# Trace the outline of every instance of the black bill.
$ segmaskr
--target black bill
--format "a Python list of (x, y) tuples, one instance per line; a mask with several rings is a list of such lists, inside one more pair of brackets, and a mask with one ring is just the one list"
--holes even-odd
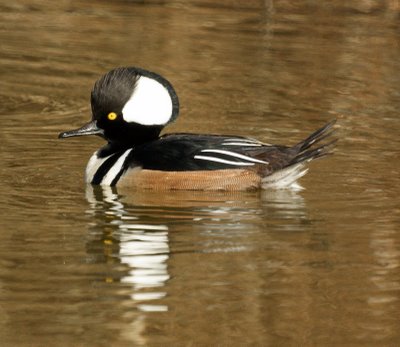
[(58, 137), (59, 138), (65, 138), (77, 136), (96, 135), (103, 135), (104, 133), (103, 129), (99, 128), (97, 125), (96, 121), (94, 120), (77, 129), (64, 132), (60, 133)]

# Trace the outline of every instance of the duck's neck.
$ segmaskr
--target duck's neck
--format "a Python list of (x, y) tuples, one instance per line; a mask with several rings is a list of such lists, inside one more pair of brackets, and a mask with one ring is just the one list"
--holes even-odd
[(98, 158), (105, 158), (113, 154), (124, 151), (130, 148), (133, 148), (134, 146), (123, 145), (118, 143), (113, 143), (109, 142), (109, 143), (98, 150), (96, 154)]
[[(135, 125), (135, 127), (128, 127), (122, 131), (120, 130), (116, 136), (106, 136), (108, 141), (107, 145), (106, 145), (97, 152), (98, 158), (103, 158), (119, 152), (126, 151), (126, 150), (145, 143), (153, 141), (159, 138), (159, 135), (163, 127), (159, 126), (147, 126)], [(116, 138), (117, 140), (112, 139)]]

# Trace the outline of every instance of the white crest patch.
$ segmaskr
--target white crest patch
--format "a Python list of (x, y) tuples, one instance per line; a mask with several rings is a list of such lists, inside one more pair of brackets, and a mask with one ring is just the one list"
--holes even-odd
[(136, 83), (136, 86), (133, 93), (128, 101), (125, 105), (122, 111), (124, 120), (128, 122), (134, 122), (143, 125), (164, 125), (169, 121), (172, 115), (173, 107), (171, 97), (167, 89), (159, 82), (151, 78), (141, 76)]

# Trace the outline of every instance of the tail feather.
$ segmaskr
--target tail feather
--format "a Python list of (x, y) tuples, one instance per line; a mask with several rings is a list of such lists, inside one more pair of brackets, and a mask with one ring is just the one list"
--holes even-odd
[(332, 150), (334, 146), (337, 141), (337, 139), (335, 139), (322, 145), (316, 148), (309, 149), (301, 152), (296, 155), (292, 160), (290, 163), (290, 165), (307, 161), (309, 161), (329, 155), (333, 154)]
[(323, 127), (317, 130), (304, 140), (297, 144), (297, 145), (294, 147), (299, 149), (299, 152), (302, 152), (319, 142), (325, 139), (333, 134), (334, 130), (335, 129), (331, 129), (336, 122), (336, 118)]
[[(325, 140), (334, 133), (333, 125), (337, 122), (333, 120), (290, 149), (293, 156), (286, 166), (279, 170), (267, 176), (262, 179), (262, 188), (266, 189), (270, 188), (277, 189), (282, 189), (289, 188), (295, 190), (303, 189), (297, 182), (297, 180), (306, 174), (309, 169), (305, 167), (307, 162), (319, 158), (332, 154), (332, 150), (338, 139), (335, 139), (321, 144), (321, 141)], [(319, 147), (314, 145), (320, 143)]]
[(323, 157), (324, 156), (332, 154), (332, 149), (337, 140), (337, 139), (327, 142), (315, 148), (315, 145), (331, 136), (335, 131), (332, 126), (336, 123), (336, 119), (327, 124), (323, 127), (313, 133), (308, 137), (304, 140), (300, 142), (292, 148), (297, 149), (297, 153), (291, 161), (289, 165), (291, 165)]

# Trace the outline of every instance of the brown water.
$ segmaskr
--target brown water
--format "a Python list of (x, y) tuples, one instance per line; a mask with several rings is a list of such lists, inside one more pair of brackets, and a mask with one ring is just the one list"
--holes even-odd
[[(400, 116), (400, 11), (398, 1), (231, 1), (76, 1), (0, 1), (0, 197), (0, 340), (2, 346), (173, 346), (214, 345), (291, 346), (354, 345), (389, 346), (400, 345)], [(337, 117), (339, 141), (335, 156), (312, 163), (310, 172), (302, 181), (304, 192), (222, 193), (143, 193), (85, 188), (82, 176), (87, 159), (103, 143), (99, 138), (83, 138), (59, 141), (56, 134), (90, 120), (89, 93), (95, 79), (113, 67), (127, 65), (141, 66), (162, 73), (174, 84), (182, 102), (181, 117), (168, 131), (188, 131), (248, 135), (270, 143), (293, 144), (329, 120)]]

